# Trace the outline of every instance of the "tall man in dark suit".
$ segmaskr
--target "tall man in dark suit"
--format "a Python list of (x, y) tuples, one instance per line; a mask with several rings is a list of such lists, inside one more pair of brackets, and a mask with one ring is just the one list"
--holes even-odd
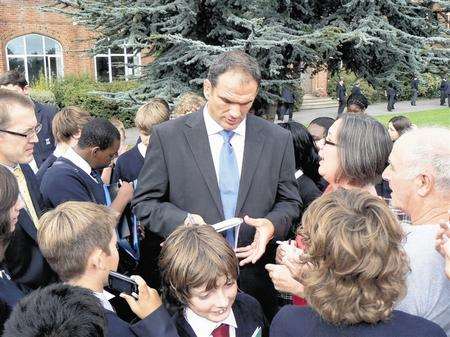
[[(34, 105), (34, 111), (36, 116), (37, 122), (41, 125), (41, 129), (38, 135), (38, 141), (35, 146), (34, 151), (34, 159), (38, 169), (44, 161), (50, 156), (55, 149), (55, 143), (52, 131), (52, 121), (58, 110), (57, 106), (41, 103), (42, 102), (33, 101)], [(24, 75), (16, 70), (12, 70), (0, 75), (0, 87), (17, 91), (19, 94), (28, 95), (29, 87)]]
[(337, 95), (339, 103), (338, 110), (338, 116), (342, 114), (346, 105), (346, 90), (343, 79), (340, 79), (336, 88)]
[[(257, 94), (261, 77), (259, 67), (255, 59), (239, 50), (219, 55), (210, 68), (204, 83), (204, 94), (208, 102), (203, 108), (196, 112), (164, 123), (154, 127), (148, 152), (138, 180), (135, 198), (132, 203), (136, 215), (145, 226), (161, 237), (166, 237), (180, 224), (192, 222), (213, 224), (235, 216), (244, 217), (245, 222), (239, 230), (237, 255), (241, 259), (240, 288), (259, 300), (268, 318), (272, 318), (277, 308), (276, 292), (264, 268), (265, 264), (274, 260), (275, 247), (273, 239), (281, 239), (285, 237), (293, 219), (299, 216), (300, 201), (294, 175), (295, 170), (292, 138), (286, 130), (248, 113)], [(233, 231), (226, 234), (228, 242), (233, 242)]]
[(33, 149), (38, 140), (37, 135), (41, 128), (36, 119), (34, 112), (34, 105), (27, 97), (11, 90), (0, 89), (0, 164), (6, 167), (15, 174), (19, 185), (20, 195), (25, 206), (20, 212), (14, 233), (5, 254), (5, 262), (13, 280), (25, 290), (36, 288), (44, 285), (56, 279), (56, 275), (51, 269), (41, 254), (37, 244), (37, 236), (38, 219), (41, 214), (42, 201), (34, 174), (28, 164), (33, 158)]

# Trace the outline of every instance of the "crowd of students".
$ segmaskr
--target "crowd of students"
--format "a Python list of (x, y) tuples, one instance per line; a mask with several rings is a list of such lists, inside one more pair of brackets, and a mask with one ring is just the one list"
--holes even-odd
[[(94, 117), (79, 107), (65, 107), (58, 112), (32, 102), (27, 96), (27, 83), (19, 72), (0, 74), (0, 324), (4, 336), (46, 337), (185, 336), (193, 337), (322, 336), (450, 336), (450, 228), (450, 130), (443, 127), (415, 127), (405, 116), (395, 116), (386, 126), (364, 113), (368, 103), (358, 92), (347, 99), (347, 111), (335, 119), (319, 116), (306, 127), (293, 121), (276, 125), (248, 113), (259, 86), (259, 70), (248, 54), (232, 52), (219, 56), (205, 81), (205, 99), (193, 93), (183, 94), (173, 112), (164, 100), (156, 98), (147, 102), (136, 112), (135, 123), (140, 135), (134, 146), (127, 150), (124, 126), (120, 121)], [(219, 234), (212, 226), (213, 210), (204, 211), (195, 201), (209, 198), (217, 193), (220, 220), (245, 215), (245, 222), (234, 233)], [(109, 282), (111, 271), (128, 275), (138, 288), (131, 294), (117, 292)], [(271, 194), (274, 199), (261, 199), (258, 206), (240, 196), (246, 184), (250, 195)], [(214, 182), (200, 186), (205, 175)], [(221, 163), (231, 159), (224, 174)], [(253, 158), (258, 164), (248, 173)], [(180, 140), (187, 148), (178, 149)], [(224, 131), (232, 132), (226, 139)]]

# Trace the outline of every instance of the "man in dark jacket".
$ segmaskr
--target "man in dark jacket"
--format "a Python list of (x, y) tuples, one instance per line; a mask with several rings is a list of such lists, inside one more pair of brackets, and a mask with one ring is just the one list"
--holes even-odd
[(343, 79), (340, 79), (336, 89), (338, 99), (339, 103), (338, 112), (338, 116), (342, 114), (346, 105), (346, 90)]
[(443, 106), (445, 105), (445, 101), (447, 97), (447, 89), (449, 86), (448, 81), (447, 83), (447, 78), (443, 77), (440, 86), (440, 105)]
[[(38, 135), (38, 143), (36, 143), (34, 150), (34, 159), (38, 169), (40, 166), (55, 149), (55, 143), (52, 131), (52, 121), (58, 109), (56, 106), (42, 103), (41, 102), (33, 101), (34, 105), (34, 109), (37, 121), (41, 125), (41, 129)], [(24, 95), (28, 95), (28, 90), (29, 88), (28, 83), (23, 74), (16, 70), (12, 70), (0, 75), (0, 88), (14, 90)]]
[(412, 106), (416, 106), (416, 100), (418, 96), (419, 88), (418, 89), (419, 83), (419, 81), (417, 77), (415, 76), (413, 80), (411, 82), (411, 91), (412, 89), (411, 104)]
[(389, 111), (390, 111), (395, 108), (394, 105), (396, 101), (397, 92), (393, 85), (391, 84), (389, 84), (386, 93), (388, 102), (387, 109)]

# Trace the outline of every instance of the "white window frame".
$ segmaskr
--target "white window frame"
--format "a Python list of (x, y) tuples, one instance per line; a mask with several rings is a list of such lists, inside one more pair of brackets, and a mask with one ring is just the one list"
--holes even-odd
[[(47, 80), (51, 81), (52, 77), (50, 72), (47, 68), (47, 61), (51, 58), (60, 59), (61, 63), (61, 67), (60, 71), (57, 71), (57, 77), (64, 77), (64, 65), (63, 50), (62, 46), (59, 41), (51, 37), (40, 34), (34, 33), (19, 36), (9, 40), (5, 47), (5, 52), (7, 64), (7, 70), (10, 71), (10, 58), (18, 58), (23, 60), (24, 62), (25, 77), (28, 83), (30, 83), (29, 79), (28, 64), (28, 59), (35, 57), (44, 57), (44, 75)], [(41, 38), (42, 42), (43, 52), (42, 54), (27, 54), (26, 36), (35, 35)], [(24, 54), (19, 54), (9, 55), (8, 50), (8, 44), (17, 39), (22, 39)], [(60, 50), (59, 52), (55, 52), (55, 54), (47, 54), (46, 51), (45, 38), (51, 39), (59, 46)]]
[[(133, 69), (127, 66), (128, 62), (127, 61), (128, 57), (133, 57), (133, 61), (136, 56), (137, 58), (137, 64), (134, 66), (141, 66), (141, 52), (135, 53), (127, 53), (127, 48), (130, 47), (123, 46), (123, 53), (112, 53), (110, 48), (108, 48), (108, 53), (104, 54), (96, 54), (94, 57), (94, 63), (95, 81), (98, 81), (97, 64), (97, 58), (108, 58), (108, 77), (109, 83), (113, 82), (112, 65), (111, 57), (122, 57), (123, 59), (125, 71), (125, 81), (128, 81), (133, 74)], [(138, 72), (139, 74), (139, 67)]]

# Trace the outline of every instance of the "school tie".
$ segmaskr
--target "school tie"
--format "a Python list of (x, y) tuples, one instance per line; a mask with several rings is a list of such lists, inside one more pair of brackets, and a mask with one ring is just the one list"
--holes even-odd
[(14, 169), (14, 174), (17, 180), (18, 186), (19, 186), (20, 196), (25, 205), (26, 209), (32, 220), (36, 228), (38, 228), (38, 217), (33, 204), (28, 188), (25, 177), (19, 165), (17, 165)]
[[(219, 187), (225, 220), (235, 217), (235, 212), (239, 189), (239, 174), (237, 160), (232, 146), (230, 142), (235, 133), (231, 131), (222, 130), (220, 133), (223, 138), (223, 143), (220, 154), (219, 175)], [(226, 231), (225, 236), (228, 243), (233, 247), (235, 246), (234, 237), (234, 228)]]
[(225, 324), (222, 323), (220, 326), (213, 330), (212, 335), (214, 337), (229, 337), (229, 325)]

